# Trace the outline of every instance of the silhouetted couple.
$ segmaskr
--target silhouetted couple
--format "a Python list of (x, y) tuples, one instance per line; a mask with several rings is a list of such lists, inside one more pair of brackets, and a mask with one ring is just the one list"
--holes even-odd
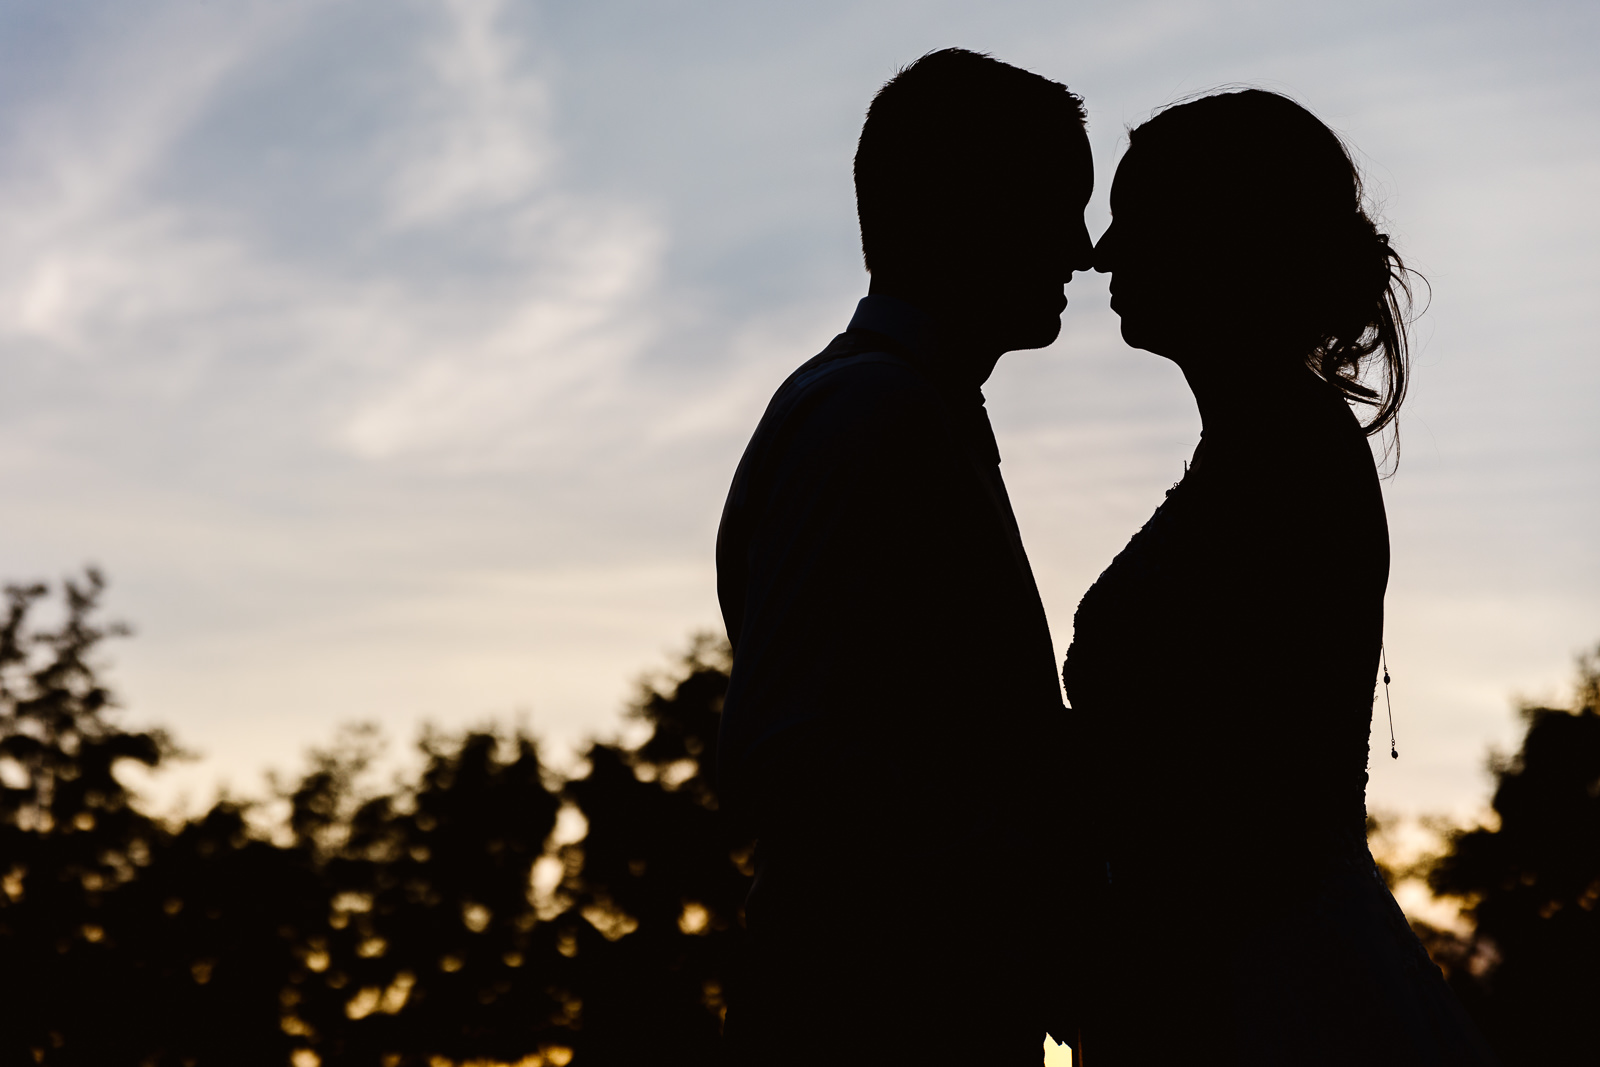
[[(854, 166), (869, 289), (847, 329), (778, 389), (738, 468), (718, 536), (719, 594), (735, 656), (723, 723), (721, 778), (727, 810), (758, 837), (744, 964), (730, 992), (725, 1045), (736, 1065), (1038, 1064), (1047, 1031), (1092, 1067), (1138, 1064), (1478, 1064), (1489, 1058), (1378, 876), (1364, 839), (1366, 765), (1389, 560), (1384, 508), (1368, 438), (1392, 422), (1405, 390), (1404, 274), (1400, 259), (1364, 212), (1359, 177), (1342, 142), (1307, 110), (1271, 92), (1224, 92), (1169, 108), (1132, 132), (1112, 189), (1113, 226), (1093, 245), (1082, 217), (1094, 180), (1082, 101), (1060, 84), (968, 51), (930, 53), (892, 79), (871, 103)], [(1125, 341), (1178, 363), (1200, 404), (1204, 434), (1182, 481), (1082, 599), (1060, 689), (1047, 622), (1002, 479), (981, 389), (1002, 353), (1053, 343), (1072, 273), (1107, 270)]]

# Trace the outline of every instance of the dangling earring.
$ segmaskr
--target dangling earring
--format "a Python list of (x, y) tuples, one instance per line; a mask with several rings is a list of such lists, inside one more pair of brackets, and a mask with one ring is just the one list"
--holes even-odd
[(1391, 678), (1386, 662), (1386, 650), (1380, 643), (1380, 654), (1383, 672), (1383, 682), (1385, 687), (1386, 709), (1388, 713), (1388, 719), (1391, 730), (1391, 758), (1398, 760), (1398, 753), (1396, 745), (1389, 689)]

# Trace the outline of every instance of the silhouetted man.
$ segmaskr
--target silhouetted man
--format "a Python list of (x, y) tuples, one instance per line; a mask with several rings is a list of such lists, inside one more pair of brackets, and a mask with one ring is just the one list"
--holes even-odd
[(954, 49), (928, 54), (887, 83), (871, 104), (854, 165), (869, 290), (846, 331), (791, 376), (775, 395), (736, 472), (718, 536), (719, 597), (735, 655), (722, 726), (720, 778), (727, 809), (759, 838), (742, 976), (731, 991), (726, 1044), (734, 1064), (1038, 1063), (1047, 1026), (1065, 1038), (1054, 920), (1068, 908), (1058, 869), (1064, 835), (1053, 774), (1060, 765), (1063, 710), (1048, 627), (1002, 480), (980, 388), (1003, 352), (1047, 346), (1059, 335), (1064, 283), (1093, 260), (1082, 214), (1093, 183), (1082, 102), (1062, 85), (974, 53)]

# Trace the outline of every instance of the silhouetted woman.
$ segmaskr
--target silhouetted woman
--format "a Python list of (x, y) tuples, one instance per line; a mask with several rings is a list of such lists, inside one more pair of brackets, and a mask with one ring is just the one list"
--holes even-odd
[(1097, 932), (1082, 964), (1091, 994), (1082, 1027), (1088, 1067), (1134, 1064), (1478, 1064), (1489, 1058), (1378, 875), (1364, 840), (1366, 765), (1389, 560), (1385, 511), (1368, 438), (1391, 424), (1405, 392), (1407, 286), (1400, 258), (1363, 210), (1361, 179), (1340, 139), (1306, 110), (1280, 95), (1247, 89), (1175, 105), (1133, 131), (1110, 196), (1114, 220), (1096, 250), (1126, 342), (1177, 362), (1198, 401), (1204, 433), (1182, 480), (1081, 601), (1063, 679), (1082, 733)]

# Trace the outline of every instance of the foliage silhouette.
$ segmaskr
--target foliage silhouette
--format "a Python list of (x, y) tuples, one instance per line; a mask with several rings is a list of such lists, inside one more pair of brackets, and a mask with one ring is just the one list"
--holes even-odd
[(1492, 803), (1499, 825), (1453, 830), (1443, 853), (1424, 862), (1422, 870), (1433, 893), (1459, 899), (1473, 929), (1466, 936), (1416, 923), (1428, 947), (1505, 1065), (1593, 1065), (1600, 1051), (1600, 901), (1600, 650), (1579, 658), (1578, 683), (1569, 709), (1524, 704), (1519, 711), (1528, 728), (1520, 750), (1514, 756), (1491, 755), (1489, 768), (1497, 781)]
[[(364, 786), (380, 741), (370, 728), (349, 728), (270, 804), (223, 797), (196, 818), (168, 823), (141, 813), (115, 771), (124, 759), (157, 770), (178, 751), (163, 732), (120, 727), (114, 699), (97, 675), (100, 642), (127, 629), (97, 620), (104, 580), (94, 570), (61, 585), (60, 619), (49, 627), (34, 622), (48, 595), (44, 585), (8, 586), (0, 636), (0, 1039), (0, 1065), (440, 1067), (445, 1064), (699, 1064), (712, 1062), (749, 880), (750, 848), (727, 837), (711, 773), (730, 657), (725, 641), (698, 635), (672, 675), (643, 683), (630, 711), (634, 740), (592, 743), (583, 776), (565, 781), (543, 764), (531, 738), (488, 729), (422, 738), (422, 769), (384, 790)], [(1600, 651), (1584, 659), (1571, 708), (1524, 707), (1528, 733), (1519, 754), (1493, 760), (1499, 826), (1456, 831), (1424, 871), (1434, 892), (1463, 900), (1470, 935), (1420, 927), (1430, 949), (1507, 1064), (1591, 1064), (1600, 1036), (1591, 1008), (1600, 990), (1600, 722)], [(564, 804), (587, 826), (576, 841), (555, 833)], [(560, 874), (531, 890), (538, 864)]]
[(152, 856), (160, 828), (136, 811), (112, 767), (123, 759), (155, 767), (171, 749), (161, 733), (120, 730), (111, 720), (112, 697), (96, 678), (92, 658), (99, 641), (125, 629), (98, 625), (92, 619), (104, 582), (92, 569), (82, 579), (64, 583), (64, 617), (56, 629), (31, 628), (28, 615), (47, 590), (42, 584), (6, 587), (6, 617), (0, 629), (0, 863), (4, 892), (0, 901), (0, 995), (8, 1021), (0, 1035), (0, 1063), (26, 1063), (46, 1049), (53, 1063), (111, 1062), (116, 1024), (133, 1021), (129, 1012), (98, 1019), (100, 1004), (112, 1005), (141, 967), (118, 949), (126, 919), (118, 890), (135, 879)]
[(299, 844), (315, 857), (328, 917), (304, 947), (304, 969), (293, 975), (293, 1014), (312, 1032), (311, 1046), (325, 1063), (364, 1065), (426, 1063), (428, 1057), (512, 1061), (545, 1048), (570, 1046), (571, 1022), (561, 965), (551, 932), (539, 928), (529, 889), (531, 873), (555, 821), (559, 800), (544, 786), (545, 773), (531, 739), (474, 730), (453, 744), (435, 735), (423, 738), (426, 764), (417, 782), (386, 795), (361, 797), (354, 784), (370, 758), (369, 735), (356, 735), (343, 752), (322, 753), (315, 768), (292, 794), (290, 824)]
[(720, 818), (713, 780), (718, 727), (731, 658), (726, 642), (702, 633), (693, 640), (677, 679), (644, 683), (630, 714), (651, 731), (637, 748), (595, 743), (586, 753), (589, 775), (567, 785), (565, 792), (588, 822), (586, 838), (562, 850), (568, 874), (562, 886), (572, 905), (559, 921), (579, 967), (584, 1025), (576, 1043), (583, 1063), (605, 1067), (646, 1062), (663, 1065), (707, 1063), (715, 1057), (725, 992), (739, 928), (739, 913), (749, 886), (750, 850), (730, 842)]
[[(380, 742), (372, 727), (349, 728), (270, 804), (224, 798), (195, 818), (172, 824), (140, 813), (114, 770), (125, 759), (156, 769), (177, 750), (162, 732), (123, 730), (94, 664), (99, 643), (127, 630), (95, 621), (104, 580), (94, 571), (63, 584), (63, 621), (42, 629), (29, 617), (48, 593), (43, 584), (9, 588), (0, 644), (0, 948), (0, 1067), (23, 1064), (439, 1067), (443, 1064), (704, 1063), (712, 1057), (727, 969), (747, 879), (722, 833), (709, 771), (727, 673), (727, 646), (705, 635), (694, 640), (678, 677), (644, 685), (631, 714), (649, 730), (639, 744), (596, 743), (587, 751), (588, 775), (566, 783), (542, 764), (532, 738), (482, 728), (458, 737), (425, 734), (421, 772), (382, 791), (363, 785)], [(550, 841), (564, 804), (588, 820), (586, 836), (559, 846)], [(561, 872), (541, 893), (533, 888), (540, 862)]]

